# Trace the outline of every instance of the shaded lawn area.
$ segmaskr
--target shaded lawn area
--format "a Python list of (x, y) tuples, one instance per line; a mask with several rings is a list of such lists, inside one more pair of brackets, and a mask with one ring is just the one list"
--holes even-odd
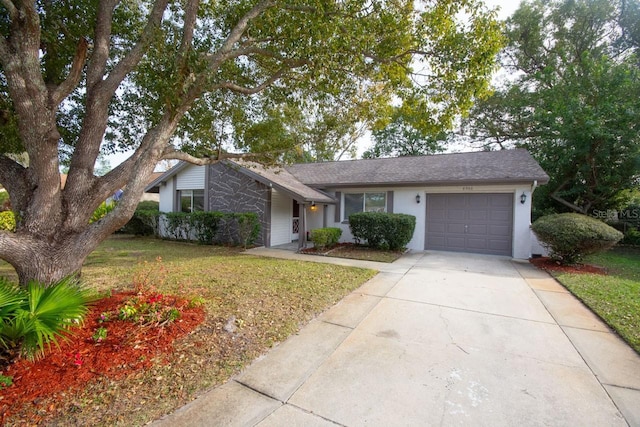
[[(6, 421), (11, 424), (33, 424), (34, 418), (46, 424), (67, 425), (142, 425), (176, 409), (211, 387), (221, 384), (276, 343), (281, 341), (375, 275), (375, 271), (309, 262), (270, 259), (240, 254), (240, 249), (216, 247), (124, 236), (112, 236), (87, 258), (81, 277), (87, 285), (103, 293), (120, 290), (132, 290), (134, 282), (156, 288), (160, 293), (203, 298), (207, 318), (193, 333), (175, 344), (173, 353), (147, 370), (117, 381), (108, 379), (93, 381), (83, 390), (56, 396), (25, 409)], [(0, 274), (15, 278), (15, 274), (9, 265), (0, 260)], [(229, 323), (233, 326), (234, 332), (228, 332)]]
[(584, 263), (605, 267), (607, 271), (607, 275), (591, 274), (579, 274), (553, 273), (559, 281), (603, 319), (609, 326), (620, 334), (636, 351), (640, 354), (640, 248), (617, 247), (610, 251), (588, 257)]
[(313, 248), (306, 249), (302, 252), (314, 255), (321, 255), (333, 257), (352, 259), (378, 262), (391, 263), (400, 258), (404, 253), (404, 251), (395, 251), (372, 248), (367, 246), (350, 243), (343, 243), (322, 251), (318, 251)]

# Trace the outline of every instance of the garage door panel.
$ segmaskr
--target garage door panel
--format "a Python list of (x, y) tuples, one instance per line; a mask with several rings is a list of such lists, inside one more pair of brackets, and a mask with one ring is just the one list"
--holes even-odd
[(447, 224), (446, 225), (446, 232), (449, 234), (464, 234), (465, 230), (465, 226), (464, 224), (456, 223), (449, 223)]
[(509, 236), (510, 238), (511, 231), (511, 227), (510, 227), (506, 225), (491, 225), (489, 228), (489, 235), (492, 236), (502, 236), (506, 237)]
[(499, 210), (494, 210), (490, 212), (490, 217), (491, 221), (506, 222), (511, 222), (512, 213), (511, 211)]
[(487, 235), (488, 231), (488, 229), (487, 225), (481, 224), (470, 224), (467, 229), (467, 234), (475, 235), (479, 234), (480, 235)]
[(473, 206), (477, 208), (489, 207), (490, 203), (490, 199), (487, 194), (473, 194), (468, 196), (469, 203)]
[(427, 210), (425, 249), (444, 250), (466, 252), (475, 252), (502, 255), (511, 255), (512, 247), (513, 213), (513, 194), (433, 194), (427, 196), (426, 210)]
[(513, 202), (512, 203), (513, 194), (491, 194), (488, 198), (491, 207), (494, 208), (502, 207), (511, 210)]
[(435, 221), (441, 220), (445, 220), (447, 217), (447, 215), (446, 210), (437, 209), (433, 209), (431, 213), (431, 214)]
[(467, 248), (465, 249), (478, 250), (482, 250), (487, 249), (488, 245), (486, 239), (482, 238), (483, 239), (475, 238), (469, 238), (467, 241)]
[(474, 209), (470, 211), (469, 212), (469, 219), (473, 221), (485, 221), (490, 217), (490, 213), (488, 210), (482, 209)]
[(430, 246), (445, 247), (446, 245), (446, 241), (444, 235), (440, 236), (430, 236), (428, 239), (428, 243)]
[(464, 210), (458, 209), (451, 209), (445, 214), (445, 218), (449, 220), (460, 220), (462, 221), (466, 219), (466, 214), (468, 213)]
[(511, 242), (506, 240), (489, 240), (488, 243), (488, 249), (493, 251), (500, 252), (511, 250)]
[(445, 204), (445, 209), (451, 210), (456, 209), (466, 210), (466, 204), (465, 200), (461, 199), (453, 198), (447, 198)]
[(455, 248), (461, 250), (465, 247), (465, 238), (463, 237), (458, 237), (450, 236), (445, 239), (445, 246), (448, 247)]

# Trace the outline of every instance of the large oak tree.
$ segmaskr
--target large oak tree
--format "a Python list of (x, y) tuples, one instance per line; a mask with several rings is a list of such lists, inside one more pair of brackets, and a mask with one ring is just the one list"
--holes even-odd
[[(337, 107), (347, 111), (353, 124), (375, 120), (389, 112), (389, 102), (403, 100), (427, 112), (432, 122), (445, 127), (477, 97), (487, 92), (487, 83), (501, 39), (496, 17), (477, 0), (345, 0), (339, 1), (281, 0), (87, 0), (57, 1), (0, 0), (0, 183), (8, 190), (17, 220), (16, 232), (0, 232), (0, 257), (16, 268), (21, 284), (33, 279), (49, 283), (80, 270), (84, 259), (101, 241), (128, 222), (158, 160), (179, 159), (202, 164), (249, 152), (289, 153), (309, 141), (291, 136), (290, 123), (313, 123), (316, 134), (325, 120), (343, 115)], [(102, 150), (136, 149), (129, 158), (104, 176), (96, 176), (94, 166)], [(98, 222), (88, 223), (93, 211), (105, 199), (126, 185), (125, 193), (115, 209)], [(61, 189), (59, 173), (61, 158), (69, 165), (66, 185)], [(27, 152), (28, 163), (15, 161), (11, 153)], [(326, 132), (344, 125), (337, 120)], [(272, 137), (279, 130), (284, 138)]]

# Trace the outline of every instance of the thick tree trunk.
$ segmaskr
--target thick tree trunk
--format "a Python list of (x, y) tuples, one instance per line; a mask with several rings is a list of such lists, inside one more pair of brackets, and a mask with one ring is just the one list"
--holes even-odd
[(62, 251), (58, 248), (53, 248), (42, 254), (41, 250), (35, 251), (31, 251), (29, 258), (17, 263), (14, 267), (17, 273), (20, 285), (25, 286), (31, 281), (35, 281), (46, 284), (52, 284), (66, 277), (79, 274), (83, 263), (88, 253), (84, 254), (80, 254), (69, 251)]
[(13, 233), (3, 232), (0, 236), (0, 247), (11, 248), (11, 251), (5, 253), (4, 259), (14, 267), (18, 275), (20, 285), (24, 286), (31, 281), (36, 281), (46, 284), (50, 284), (71, 275), (78, 274), (86, 257), (94, 250), (101, 240), (97, 237), (91, 238), (85, 235), (62, 233), (50, 242), (35, 238), (31, 235), (24, 232)]

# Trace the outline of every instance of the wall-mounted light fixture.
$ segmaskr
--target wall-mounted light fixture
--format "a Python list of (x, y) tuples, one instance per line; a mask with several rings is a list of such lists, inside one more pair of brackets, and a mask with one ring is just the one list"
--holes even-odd
[(520, 197), (520, 200), (521, 204), (525, 204), (525, 203), (527, 199), (527, 195), (523, 192)]
[(316, 206), (315, 202), (312, 202), (311, 207), (310, 205), (310, 210), (314, 212), (317, 210), (317, 206)]
[(420, 194), (417, 194), (415, 200), (416, 198), (416, 203), (419, 204), (421, 200), (421, 198)]

